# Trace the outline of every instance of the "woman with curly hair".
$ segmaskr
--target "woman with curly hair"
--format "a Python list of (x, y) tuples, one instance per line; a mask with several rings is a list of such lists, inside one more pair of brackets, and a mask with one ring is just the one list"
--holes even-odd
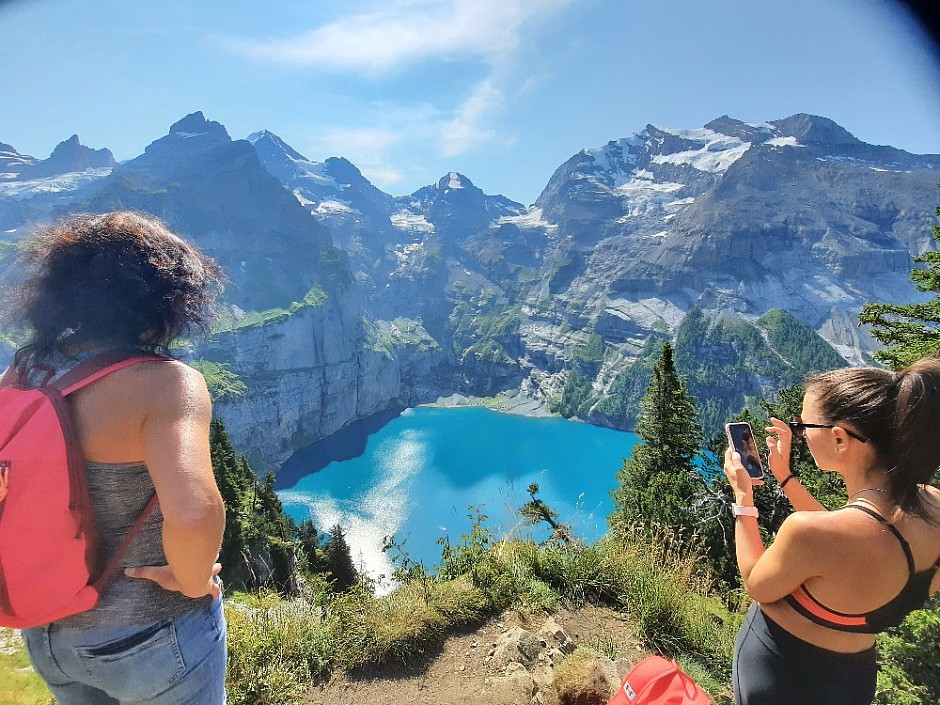
[[(871, 367), (838, 369), (812, 377), (806, 382), (802, 413), (786, 422), (772, 418), (767, 441), (771, 471), (796, 511), (784, 521), (772, 544), (765, 549), (759, 529), (751, 482), (736, 452), (726, 451), (724, 469), (735, 495), (736, 557), (746, 590), (755, 601), (738, 635), (733, 662), (733, 684), (738, 705), (797, 703), (835, 705), (869, 705), (874, 698), (877, 672), (875, 634), (897, 625), (940, 590), (940, 491), (932, 483), (940, 466), (940, 359), (924, 359), (897, 373)], [(790, 471), (790, 452), (793, 435), (805, 441), (819, 469), (843, 476), (848, 497), (844, 508), (827, 512)]]
[[(116, 370), (66, 397), (86, 464), (90, 494), (103, 555), (112, 555), (155, 492), (158, 503), (135, 538), (116, 577), (93, 609), (22, 631), (32, 662), (60, 705), (113, 705), (124, 703), (215, 705), (224, 702), (226, 639), (216, 561), (224, 527), (224, 507), (213, 476), (209, 447), (210, 400), (204, 379), (196, 370), (167, 356)], [(29, 341), (18, 350), (3, 379), (14, 378), (32, 386), (49, 383), (85, 361), (107, 352), (121, 354), (159, 353), (164, 356), (175, 337), (206, 325), (222, 275), (217, 265), (154, 218), (140, 213), (117, 212), (71, 217), (36, 235), (27, 254), (33, 269), (18, 293), (16, 319), (29, 330)]]

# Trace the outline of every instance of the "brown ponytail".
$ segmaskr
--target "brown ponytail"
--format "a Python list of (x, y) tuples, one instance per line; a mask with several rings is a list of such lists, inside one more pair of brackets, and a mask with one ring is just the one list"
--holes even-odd
[(920, 485), (932, 482), (940, 464), (940, 358), (924, 358), (896, 374), (877, 368), (845, 368), (824, 373), (807, 379), (805, 386), (817, 395), (821, 412), (829, 423), (849, 422), (869, 440), (876, 452), (880, 463), (887, 471), (888, 490), (894, 503), (905, 512), (926, 516)]
[(898, 506), (903, 510), (923, 515), (922, 496), (917, 486), (932, 482), (940, 463), (940, 358), (926, 358), (912, 364), (895, 377), (896, 397), (893, 425), (893, 462), (889, 467), (889, 490)]

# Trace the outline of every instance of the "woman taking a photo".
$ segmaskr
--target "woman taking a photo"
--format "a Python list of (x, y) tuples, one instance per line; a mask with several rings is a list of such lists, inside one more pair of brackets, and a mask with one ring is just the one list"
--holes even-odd
[[(929, 484), (940, 466), (940, 359), (924, 359), (897, 373), (875, 368), (845, 368), (821, 374), (806, 381), (802, 414), (786, 422), (773, 418), (768, 430), (769, 467), (796, 511), (784, 521), (771, 546), (765, 548), (759, 532), (752, 485), (737, 453), (726, 451), (724, 469), (735, 495), (735, 533), (737, 561), (747, 593), (755, 600), (738, 635), (733, 663), (733, 684), (738, 705), (815, 704), (824, 705), (869, 705), (874, 698), (877, 672), (875, 634), (900, 623), (940, 588), (940, 491)], [(793, 435), (805, 441), (819, 469), (843, 476), (848, 496), (845, 508), (828, 512), (790, 472), (790, 452)]]
[[(173, 359), (155, 358), (117, 370), (66, 397), (85, 462), (101, 555), (110, 557), (155, 494), (158, 503), (134, 539), (115, 578), (94, 609), (22, 631), (32, 662), (60, 705), (114, 705), (129, 703), (156, 705), (218, 705), (224, 702), (226, 641), (216, 563), (224, 525), (224, 507), (213, 477), (209, 448), (210, 399), (201, 373)], [(2, 379), (32, 386), (53, 382), (78, 365), (103, 353), (129, 356), (165, 351), (176, 336), (205, 324), (221, 275), (219, 267), (155, 219), (136, 212), (71, 217), (37, 236), (29, 253), (34, 268), (19, 292), (17, 317), (31, 335)]]

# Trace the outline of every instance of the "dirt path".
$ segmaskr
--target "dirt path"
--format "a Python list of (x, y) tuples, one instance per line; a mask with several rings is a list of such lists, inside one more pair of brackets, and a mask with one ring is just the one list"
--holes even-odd
[[(390, 666), (336, 676), (328, 684), (311, 689), (307, 702), (311, 705), (449, 705), (453, 703), (464, 705), (530, 705), (532, 698), (508, 693), (506, 687), (496, 687), (502, 673), (489, 664), (495, 642), (513, 627), (518, 626), (536, 633), (545, 621), (545, 616), (526, 618), (510, 611), (476, 629), (452, 634), (439, 652), (424, 662), (412, 667)], [(633, 662), (645, 655), (635, 639), (633, 630), (624, 616), (607, 609), (588, 606), (578, 610), (564, 609), (552, 616), (575, 644), (590, 646), (608, 654), (622, 656)], [(556, 700), (550, 691), (536, 698), (546, 705), (555, 705)]]

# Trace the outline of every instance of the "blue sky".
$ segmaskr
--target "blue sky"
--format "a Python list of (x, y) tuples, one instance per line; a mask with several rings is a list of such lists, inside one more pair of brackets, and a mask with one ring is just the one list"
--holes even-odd
[(829, 117), (866, 142), (892, 145), (918, 153), (940, 153), (940, 66), (918, 27), (890, 0), (292, 0), (201, 2), (190, 0), (8, 0), (0, 3), (0, 96), (0, 140), (36, 157), (47, 158), (56, 144), (76, 132), (88, 147), (109, 147), (119, 160), (135, 157), (180, 118), (196, 110), (225, 125), (235, 140), (261, 129), (271, 130), (310, 159), (348, 157), (375, 185), (394, 195), (410, 193), (452, 171), (460, 171), (488, 194), (499, 193), (526, 204), (533, 202), (557, 167), (579, 150), (633, 134), (649, 124), (692, 130), (723, 114), (747, 121), (768, 121), (803, 112)]

